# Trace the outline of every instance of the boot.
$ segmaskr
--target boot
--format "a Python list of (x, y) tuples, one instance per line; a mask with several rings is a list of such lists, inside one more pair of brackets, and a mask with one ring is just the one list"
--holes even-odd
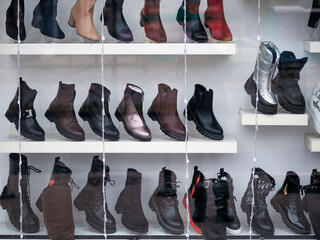
[(109, 101), (111, 93), (108, 89), (97, 83), (92, 83), (87, 97), (81, 107), (79, 111), (79, 115), (83, 120), (88, 122), (93, 132), (102, 137), (102, 101), (101, 103), (102, 95), (102, 87), (104, 92), (104, 107), (105, 111), (104, 120), (104, 138), (113, 141), (119, 140), (119, 132), (113, 123), (112, 119), (109, 112)]
[(298, 82), (300, 79), (300, 72), (308, 59), (307, 57), (300, 59), (296, 59), (296, 58), (293, 52), (285, 51), (281, 53), (278, 68), (278, 73), (272, 81), (272, 91), (278, 95), (278, 99), (281, 106), (286, 110), (292, 113), (301, 114), (305, 113), (305, 105), (306, 105), (304, 97), (301, 92)]
[(148, 111), (148, 115), (153, 121), (157, 121), (160, 125), (160, 129), (167, 135), (172, 138), (180, 141), (184, 141), (186, 136), (186, 132), (184, 124), (181, 121), (177, 112), (177, 96), (178, 90), (174, 89), (172, 90), (168, 85), (164, 84), (158, 84), (158, 93)]
[[(260, 168), (254, 168), (254, 178), (253, 182), (254, 190), (254, 203), (253, 210), (252, 229), (257, 233), (265, 237), (274, 236), (274, 227), (269, 215), (266, 202), (266, 197), (268, 196), (269, 192), (273, 190), (275, 185), (275, 180), (268, 174)], [(252, 208), (253, 193), (252, 192), (252, 173), (247, 188), (247, 189), (242, 198), (241, 204), (241, 208), (243, 212), (247, 214), (247, 221), (250, 225), (250, 220)]]
[[(25, 10), (24, 5), (24, 0), (12, 0), (10, 5), (6, 12), (6, 32), (9, 37), (15, 40), (18, 40), (18, 35), (20, 36), (20, 40), (23, 41), (26, 39), (26, 32), (24, 22), (24, 14)], [(18, 5), (19, 3), (19, 31), (17, 25)]]
[(75, 141), (85, 141), (85, 134), (83, 130), (78, 123), (75, 115), (73, 103), (76, 95), (75, 88), (75, 84), (65, 84), (60, 81), (59, 84), (59, 88), (57, 94), (55, 98), (51, 103), (48, 109), (45, 114), (46, 118), (51, 122), (54, 122), (59, 133), (65, 137)]
[(205, 21), (204, 23), (207, 28), (209, 28), (210, 33), (212, 38), (219, 40), (226, 41), (231, 41), (232, 39), (232, 35), (230, 30), (225, 19), (224, 12), (223, 4), (223, 0), (207, 0), (207, 8), (204, 15), (205, 17)]
[(234, 189), (233, 180), (231, 176), (226, 172), (225, 173), (223, 169), (224, 168), (220, 169), (220, 173), (218, 175), (222, 176), (220, 177), (225, 177), (228, 183), (229, 197), (227, 201), (228, 201), (228, 204), (227, 215), (233, 217), (233, 221), (231, 221), (227, 222), (227, 233), (234, 235), (239, 234), (240, 234), (241, 230), (241, 225), (236, 211), (235, 202), (236, 199), (233, 194)]
[(176, 175), (173, 171), (168, 170), (164, 167), (159, 174), (159, 182), (158, 186), (155, 190), (149, 201), (149, 205), (152, 211), (156, 213), (158, 221), (161, 227), (166, 231), (171, 234), (183, 234), (184, 230), (184, 225), (181, 216), (179, 212), (177, 196), (177, 186)]
[(127, 172), (127, 176), (126, 183), (125, 187), (118, 198), (117, 203), (116, 201), (115, 209), (118, 214), (122, 213), (121, 221), (124, 226), (128, 229), (132, 231), (140, 233), (144, 233), (148, 232), (148, 222), (144, 215), (141, 203), (141, 184), (142, 174), (134, 169), (128, 168)]
[[(10, 222), (14, 225), (14, 227), (20, 230), (20, 196), (18, 184), (19, 184), (19, 167), (20, 155), (17, 153), (10, 153), (9, 156), (9, 175), (7, 184), (4, 188), (0, 197), (0, 204), (3, 209), (7, 211), (9, 218)], [(22, 177), (20, 183), (22, 198), (22, 232), (27, 233), (35, 233), (39, 231), (39, 219), (34, 213), (30, 205), (29, 186), (30, 170), (40, 173), (40, 170), (28, 165), (26, 156), (21, 154), (21, 175)]]
[(123, 98), (119, 104), (115, 112), (115, 115), (119, 121), (122, 121), (125, 129), (128, 134), (133, 137), (141, 141), (151, 141), (151, 133), (148, 127), (145, 122), (142, 109), (143, 99), (144, 94), (143, 90), (139, 87), (135, 85), (131, 84), (127, 84), (124, 94)]
[[(133, 41), (133, 35), (130, 29), (127, 24), (126, 20), (124, 19), (122, 5), (123, 7), (123, 1), (125, 0), (106, 0), (105, 6), (103, 9), (104, 23), (107, 27), (109, 34), (114, 38), (120, 41), (126, 42), (130, 42)], [(102, 14), (100, 18), (102, 21)]]
[(317, 240), (319, 240), (320, 238), (320, 205), (319, 207), (320, 199), (320, 172), (316, 171), (318, 170), (313, 168), (311, 176), (310, 185), (307, 185), (303, 187), (305, 192), (305, 195), (302, 201), (302, 207), (305, 212), (309, 213), (309, 216), (311, 224)]
[[(86, 214), (86, 220), (91, 227), (100, 232), (104, 233), (104, 213), (103, 201), (104, 197), (102, 183), (105, 187), (108, 182), (113, 186), (115, 181), (110, 180), (110, 170), (108, 166), (106, 166), (105, 171), (105, 177), (103, 180), (103, 161), (99, 160), (99, 156), (94, 156), (91, 167), (91, 169), (88, 175), (88, 180), (85, 186), (81, 191), (74, 201), (75, 207), (80, 211), (84, 211)], [(110, 234), (116, 232), (116, 223), (114, 218), (111, 214), (108, 209), (107, 203), (105, 203), (106, 217), (106, 233)]]
[(68, 23), (71, 27), (75, 27), (77, 32), (77, 34), (86, 39), (93, 41), (99, 41), (100, 37), (95, 28), (93, 19), (94, 11), (94, 6), (96, 2), (96, 0), (77, 0), (77, 1), (74, 5), (71, 10), (70, 17)]
[(213, 108), (212, 104), (213, 100), (213, 91), (210, 89), (208, 90), (203, 86), (199, 84), (196, 84), (193, 96), (191, 98), (188, 103), (187, 108), (187, 118), (189, 121), (193, 121), (196, 125), (197, 130), (203, 135), (211, 139), (216, 140), (223, 140), (223, 130), (216, 118), (213, 112)]
[(310, 225), (303, 212), (301, 204), (300, 192), (302, 189), (300, 183), (300, 178), (296, 173), (292, 171), (288, 171), (284, 182), (282, 186), (279, 190), (274, 196), (271, 200), (271, 204), (276, 211), (281, 214), (283, 220), (287, 227), (291, 229), (294, 232), (300, 234), (310, 234), (311, 232)]
[(39, 4), (36, 7), (33, 12), (33, 17), (31, 25), (35, 28), (39, 28), (42, 34), (52, 38), (60, 39), (64, 39), (65, 35), (60, 28), (56, 19), (57, 15), (57, 4), (58, 0), (40, 0)]
[[(14, 123), (17, 130), (19, 129), (19, 122), (20, 122), (20, 130), (20, 134), (26, 138), (36, 141), (45, 141), (45, 133), (38, 123), (36, 119), (36, 114), (35, 110), (33, 106), (35, 98), (37, 94), (36, 90), (29, 88), (25, 81), (20, 78), (20, 87), (18, 87), (15, 95), (9, 106), (9, 107), (5, 114), (6, 118), (12, 123)], [(21, 117), (20, 121), (19, 120), (19, 107), (18, 103), (19, 99), (19, 95), (20, 95), (21, 105)], [(20, 90), (20, 94), (19, 93)]]
[(166, 33), (162, 24), (160, 16), (160, 0), (145, 0), (144, 6), (140, 14), (141, 18), (140, 19), (140, 26), (144, 28), (147, 39), (148, 38), (156, 42), (166, 42), (167, 38)]
[[(199, 14), (199, 10), (200, 0), (186, 0), (186, 33), (188, 38), (194, 41), (199, 42), (207, 42), (208, 38), (205, 30), (201, 22), (201, 20)], [(182, 2), (182, 4), (177, 13), (176, 19), (181, 26), (185, 29), (184, 24), (184, 2)]]
[(265, 114), (277, 114), (277, 101), (274, 95), (271, 90), (271, 80), (272, 80), (278, 64), (279, 60), (280, 53), (277, 47), (273, 43), (269, 42), (262, 42), (260, 45), (260, 51), (256, 62), (255, 69), (253, 73), (247, 81), (244, 87), (247, 93), (247, 94), (251, 95), (251, 102), (254, 108), (256, 105), (256, 97), (257, 85), (258, 87), (258, 111)]
[(41, 212), (43, 212), (44, 222), (46, 226), (48, 234), (51, 240), (74, 240), (74, 230), (75, 228), (73, 219), (71, 189), (69, 183), (73, 184), (76, 188), (80, 187), (74, 183), (71, 177), (72, 171), (64, 163), (60, 161), (60, 157), (56, 157), (51, 177), (50, 178), (49, 185), (44, 189), (36, 203), (36, 205)]

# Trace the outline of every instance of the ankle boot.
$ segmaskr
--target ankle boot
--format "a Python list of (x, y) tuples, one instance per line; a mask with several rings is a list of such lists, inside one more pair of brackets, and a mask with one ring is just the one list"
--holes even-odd
[[(6, 12), (6, 32), (9, 37), (15, 40), (18, 40), (18, 35), (20, 35), (20, 40), (23, 41), (26, 39), (26, 32), (24, 22), (24, 14), (25, 10), (24, 5), (24, 0), (12, 0), (10, 5)], [(17, 23), (18, 7), (18, 3), (19, 5), (19, 10), (20, 8), (19, 15), (19, 34), (18, 31)]]
[(316, 239), (320, 239), (320, 205), (319, 207), (320, 201), (320, 172), (316, 171), (318, 170), (313, 168), (310, 181), (310, 185), (307, 185), (303, 187), (305, 192), (305, 195), (302, 201), (302, 207), (305, 212), (309, 213), (309, 216), (312, 227), (316, 237)]
[(56, 157), (51, 177), (49, 183), (48, 187), (45, 188), (41, 194), (36, 204), (40, 211), (43, 212), (44, 222), (47, 229), (48, 234), (51, 240), (74, 240), (74, 230), (75, 228), (73, 219), (71, 189), (69, 183), (73, 184), (76, 188), (80, 188), (73, 181), (71, 177), (72, 171), (64, 163), (60, 161), (60, 157)]
[[(105, 171), (105, 177), (103, 180), (103, 161), (99, 160), (99, 156), (94, 156), (91, 167), (91, 169), (88, 175), (88, 180), (85, 186), (81, 191), (74, 201), (74, 206), (80, 211), (84, 211), (86, 215), (86, 220), (91, 227), (102, 233), (104, 232), (104, 213), (103, 200), (104, 198), (102, 185), (103, 183), (105, 187), (108, 182), (113, 186), (115, 181), (110, 179), (110, 170), (108, 166), (106, 166)], [(105, 203), (106, 217), (106, 233), (110, 234), (116, 232), (116, 223), (114, 218), (111, 214), (108, 209), (107, 202)]]
[(115, 115), (119, 121), (122, 121), (125, 129), (128, 134), (133, 137), (141, 141), (151, 141), (151, 133), (148, 127), (145, 122), (143, 115), (143, 108), (142, 110), (144, 92), (141, 88), (135, 85), (131, 84), (127, 84), (124, 94), (123, 98), (119, 104), (116, 110)]
[(176, 174), (172, 171), (168, 170), (164, 167), (159, 174), (159, 182), (158, 186), (155, 190), (149, 201), (149, 205), (152, 211), (156, 213), (158, 221), (160, 225), (163, 229), (169, 233), (174, 234), (183, 234), (184, 230), (184, 225), (181, 216), (179, 212), (177, 196), (176, 192), (177, 188)]
[(60, 28), (56, 19), (57, 15), (57, 4), (58, 0), (40, 0), (39, 4), (36, 7), (33, 12), (33, 17), (31, 25), (35, 28), (39, 28), (42, 34), (52, 38), (60, 39), (64, 39), (65, 35)]
[(204, 15), (205, 17), (205, 26), (210, 29), (209, 30), (212, 38), (219, 40), (226, 41), (231, 41), (232, 39), (232, 35), (230, 30), (225, 19), (224, 12), (223, 4), (223, 0), (207, 0), (207, 8)]
[(127, 172), (127, 176), (126, 183), (125, 187), (118, 198), (117, 203), (116, 201), (115, 209), (118, 214), (122, 213), (121, 221), (124, 226), (128, 229), (132, 231), (140, 233), (144, 233), (148, 232), (148, 222), (143, 212), (141, 201), (141, 184), (142, 174), (134, 169), (128, 168)]
[(77, 32), (77, 34), (86, 39), (94, 41), (99, 41), (100, 37), (95, 28), (93, 19), (94, 11), (94, 6), (96, 2), (96, 0), (77, 0), (77, 1), (74, 5), (71, 10), (70, 17), (68, 23), (71, 27), (75, 27)]
[(281, 106), (286, 110), (292, 113), (301, 114), (305, 113), (305, 107), (306, 103), (303, 95), (297, 82), (300, 80), (300, 72), (306, 63), (308, 59), (307, 57), (300, 59), (296, 59), (296, 58), (293, 52), (285, 51), (281, 53), (278, 68), (278, 73), (272, 81), (272, 91), (278, 95), (278, 99)]
[(184, 124), (181, 121), (177, 112), (177, 96), (178, 90), (174, 89), (172, 90), (168, 85), (164, 84), (158, 84), (158, 93), (148, 111), (148, 115), (153, 121), (157, 121), (160, 125), (160, 129), (167, 135), (172, 138), (180, 141), (184, 141), (186, 136), (186, 132)]
[(301, 204), (300, 192), (302, 189), (300, 183), (300, 178), (296, 173), (292, 171), (288, 171), (284, 182), (282, 186), (279, 190), (274, 196), (271, 200), (271, 204), (276, 211), (281, 214), (283, 220), (287, 227), (291, 229), (294, 232), (300, 234), (310, 234), (311, 230), (310, 225), (303, 212)]
[[(104, 21), (104, 25), (107, 26), (108, 31), (111, 36), (116, 39), (120, 41), (126, 42), (130, 42), (133, 41), (133, 35), (124, 18), (123, 14), (123, 10), (122, 8), (124, 0), (106, 0), (105, 7), (104, 5), (103, 11)], [(102, 14), (100, 18), (102, 21)]]
[(104, 107), (105, 111), (104, 120), (104, 138), (113, 141), (119, 140), (119, 132), (113, 123), (112, 119), (109, 112), (109, 101), (111, 93), (110, 90), (97, 83), (92, 83), (87, 97), (81, 107), (79, 111), (79, 115), (84, 121), (88, 121), (89, 124), (94, 133), (102, 137), (102, 101), (101, 103), (102, 95), (102, 87), (104, 92)]
[(277, 114), (277, 101), (274, 95), (271, 90), (271, 83), (279, 61), (280, 53), (277, 47), (273, 43), (269, 42), (262, 42), (260, 45), (260, 51), (256, 61), (255, 69), (253, 73), (247, 81), (244, 86), (245, 90), (251, 97), (251, 102), (254, 108), (256, 105), (256, 92), (258, 86), (258, 111), (265, 114)]
[(227, 215), (230, 216), (232, 216), (233, 220), (228, 222), (227, 223), (227, 233), (234, 235), (239, 234), (240, 234), (241, 230), (241, 225), (236, 211), (235, 202), (236, 198), (235, 198), (233, 193), (234, 189), (233, 181), (232, 177), (228, 173), (223, 170), (225, 169), (220, 169), (219, 175), (222, 177), (225, 177), (228, 183), (229, 197), (227, 201), (228, 203)]
[[(36, 141), (45, 141), (45, 133), (38, 123), (36, 119), (36, 114), (35, 110), (33, 106), (35, 98), (37, 94), (36, 90), (29, 88), (25, 81), (20, 78), (20, 87), (18, 87), (15, 95), (9, 106), (9, 107), (5, 114), (6, 117), (10, 122), (15, 124), (15, 127), (18, 131), (20, 121), (20, 134), (26, 138)], [(19, 107), (18, 103), (19, 99), (19, 92), (20, 90), (21, 110), (21, 118), (19, 122)]]
[[(9, 156), (9, 175), (7, 184), (4, 188), (0, 197), (0, 204), (3, 209), (7, 211), (9, 218), (10, 222), (14, 225), (15, 228), (20, 229), (20, 205), (19, 180), (19, 165), (20, 157), (18, 153), (11, 153)], [(39, 219), (34, 213), (30, 205), (30, 198), (29, 193), (30, 185), (29, 187), (30, 169), (40, 174), (40, 170), (28, 165), (26, 156), (21, 154), (22, 165), (21, 166), (21, 175), (22, 177), (20, 183), (22, 198), (22, 232), (29, 233), (35, 233), (39, 231)]]
[(144, 6), (140, 14), (141, 18), (140, 19), (140, 26), (144, 28), (147, 39), (148, 38), (156, 42), (166, 42), (167, 38), (166, 33), (162, 24), (160, 16), (160, 0), (145, 0)]
[(254, 168), (254, 179), (253, 181), (254, 191), (252, 191), (252, 173), (251, 175), (246, 192), (245, 192), (241, 202), (241, 208), (243, 212), (247, 214), (247, 221), (250, 225), (250, 220), (252, 209), (252, 200), (254, 196), (253, 216), (252, 223), (252, 229), (257, 233), (265, 237), (274, 236), (274, 227), (269, 215), (266, 202), (266, 197), (268, 196), (269, 192), (273, 190), (275, 185), (275, 180), (268, 174), (260, 168)]
[[(200, 0), (186, 0), (186, 33), (188, 38), (194, 41), (199, 42), (207, 42), (208, 38), (205, 30), (201, 22), (201, 20), (199, 14), (199, 10)], [(182, 4), (177, 13), (176, 19), (181, 26), (185, 29), (184, 24), (184, 2), (182, 2)]]
[(187, 118), (189, 121), (193, 121), (196, 125), (197, 130), (203, 135), (211, 139), (216, 140), (223, 140), (223, 130), (216, 118), (213, 112), (213, 104), (212, 106), (213, 98), (213, 91), (210, 89), (208, 90), (203, 86), (199, 84), (196, 84), (193, 96), (191, 98), (188, 103), (187, 108)]
[(85, 134), (83, 130), (80, 126), (76, 118), (73, 105), (76, 94), (75, 89), (75, 84), (65, 84), (60, 81), (59, 84), (59, 88), (57, 94), (55, 98), (51, 103), (48, 109), (45, 114), (46, 118), (51, 122), (54, 122), (59, 133), (65, 137), (75, 141), (85, 141)]

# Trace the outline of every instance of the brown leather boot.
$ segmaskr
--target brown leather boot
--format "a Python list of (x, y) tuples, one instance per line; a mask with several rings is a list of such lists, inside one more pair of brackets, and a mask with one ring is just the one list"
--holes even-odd
[(75, 27), (78, 35), (79, 35), (86, 39), (94, 41), (99, 41), (100, 37), (96, 30), (95, 26), (93, 21), (94, 7), (96, 0), (77, 0), (77, 1), (74, 5), (71, 10), (70, 17), (68, 23), (71, 27)]
[(131, 84), (127, 84), (122, 101), (120, 102), (118, 107), (116, 110), (115, 115), (119, 121), (122, 121), (125, 129), (129, 135), (141, 141), (151, 141), (151, 133), (148, 127), (145, 122), (142, 109), (144, 92), (141, 88), (135, 85)]
[(76, 93), (74, 87), (75, 89), (75, 84), (65, 84), (60, 81), (59, 83), (59, 87), (57, 95), (50, 105), (48, 109), (45, 114), (46, 118), (51, 122), (54, 122), (59, 133), (65, 137), (75, 141), (85, 141), (85, 134), (83, 130), (78, 123), (75, 114), (73, 104)]
[(167, 135), (172, 138), (180, 141), (184, 141), (185, 139), (186, 132), (184, 124), (181, 121), (177, 112), (177, 96), (178, 90), (176, 89), (171, 90), (169, 86), (165, 84), (158, 84), (158, 93), (148, 111), (148, 115), (153, 121), (157, 121), (160, 125), (160, 129)]

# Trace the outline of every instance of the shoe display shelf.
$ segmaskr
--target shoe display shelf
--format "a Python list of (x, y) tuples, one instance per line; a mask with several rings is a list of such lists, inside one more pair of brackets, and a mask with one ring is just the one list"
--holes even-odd
[(305, 40), (303, 43), (304, 50), (307, 52), (312, 53), (320, 53), (320, 41), (315, 41)]
[(305, 144), (306, 147), (312, 152), (320, 152), (320, 137), (315, 134), (305, 134), (304, 140)]
[[(101, 43), (21, 43), (19, 49), (21, 55), (100, 55), (102, 52), (102, 48)], [(104, 54), (107, 55), (184, 55), (184, 43), (108, 43), (104, 43)], [(236, 43), (186, 43), (186, 55), (236, 55)], [(16, 55), (18, 51), (18, 45), (14, 43), (10, 44), (0, 44), (0, 55)]]

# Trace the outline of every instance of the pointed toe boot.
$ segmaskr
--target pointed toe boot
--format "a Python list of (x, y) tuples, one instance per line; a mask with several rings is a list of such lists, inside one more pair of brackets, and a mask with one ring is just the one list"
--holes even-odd
[[(35, 98), (37, 94), (36, 90), (30, 88), (25, 81), (20, 78), (20, 87), (18, 87), (15, 95), (9, 106), (9, 107), (5, 114), (6, 118), (12, 123), (14, 123), (17, 130), (19, 129), (19, 122), (20, 122), (20, 134), (26, 138), (36, 141), (45, 141), (45, 132), (38, 123), (36, 119), (36, 112), (33, 106)], [(18, 106), (19, 94), (21, 101), (21, 122), (19, 119), (19, 104)]]
[(45, 114), (46, 118), (51, 122), (55, 123), (57, 129), (60, 134), (69, 139), (76, 141), (85, 141), (85, 134), (83, 130), (80, 126), (76, 118), (73, 105), (76, 93), (74, 84), (65, 84), (60, 81), (59, 84), (59, 88), (57, 94), (55, 98), (51, 103), (48, 109)]
[[(18, 40), (18, 35), (20, 36), (20, 40), (23, 41), (26, 39), (26, 32), (24, 22), (24, 15), (25, 9), (24, 4), (24, 0), (12, 0), (10, 5), (6, 12), (6, 20), (5, 24), (6, 28), (6, 32), (9, 37), (15, 40)], [(19, 10), (19, 29), (18, 26), (18, 20), (17, 22), (18, 16), (18, 8)]]
[[(83, 120), (88, 122), (93, 132), (101, 137), (102, 137), (102, 118), (104, 118), (104, 138), (113, 141), (119, 140), (119, 132), (113, 123), (112, 119), (109, 112), (109, 101), (111, 93), (110, 90), (97, 83), (92, 83), (87, 97), (83, 103), (79, 111), (79, 115)], [(104, 92), (104, 109), (105, 113), (102, 117), (102, 108), (103, 108), (101, 100), (102, 98), (102, 88)]]
[(40, 29), (40, 31), (42, 34), (52, 38), (60, 39), (64, 39), (65, 35), (61, 29), (56, 19), (57, 15), (57, 6), (58, 0), (40, 0), (39, 4), (36, 7), (33, 12), (33, 17), (31, 25), (36, 28)]

